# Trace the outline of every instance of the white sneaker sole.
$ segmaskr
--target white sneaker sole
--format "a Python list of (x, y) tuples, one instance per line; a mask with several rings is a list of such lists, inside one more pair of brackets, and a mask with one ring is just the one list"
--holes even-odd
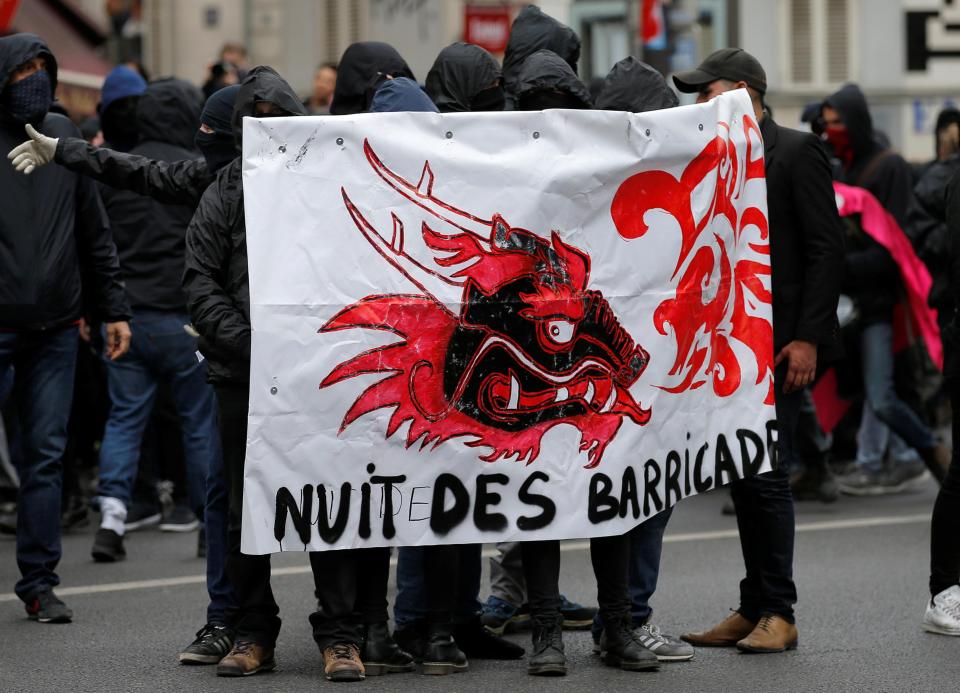
[(934, 624), (922, 623), (922, 629), (927, 632), (941, 635), (952, 636), (960, 636), (960, 628), (956, 629), (950, 629), (941, 627)]

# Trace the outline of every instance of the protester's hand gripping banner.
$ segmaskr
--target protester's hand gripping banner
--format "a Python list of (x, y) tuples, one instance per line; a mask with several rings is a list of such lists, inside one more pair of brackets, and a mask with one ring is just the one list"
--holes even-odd
[(461, 114), (401, 113), (244, 120), (243, 168), (253, 339), (242, 548), (246, 552), (587, 537), (620, 533), (685, 497), (770, 468), (774, 437), (770, 272), (762, 139), (749, 99), (742, 90), (700, 105), (643, 114), (567, 111)]

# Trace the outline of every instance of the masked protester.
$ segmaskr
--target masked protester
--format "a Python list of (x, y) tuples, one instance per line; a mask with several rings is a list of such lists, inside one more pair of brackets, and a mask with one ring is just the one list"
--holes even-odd
[[(627, 535), (591, 539), (591, 558), (597, 583), (600, 619), (604, 633), (600, 645), (602, 659), (606, 664), (629, 671), (649, 670), (658, 667), (658, 659), (635, 639), (629, 621), (629, 606), (627, 583), (630, 543)], [(565, 675), (567, 670), (562, 631), (564, 621), (563, 604), (559, 589), (560, 565), (560, 541), (546, 540), (519, 543), (532, 625), (533, 653), (528, 660), (528, 673), (532, 675)], [(521, 110), (542, 110), (550, 108), (590, 108), (589, 92), (565, 61), (549, 50), (540, 50), (525, 59), (517, 81), (516, 96)]]
[[(664, 633), (651, 621), (652, 611), (649, 604), (657, 585), (664, 532), (673, 510), (667, 509), (628, 532), (630, 548), (628, 577), (631, 625), (640, 644), (655, 655), (660, 662), (686, 661), (694, 657), (694, 649), (689, 644)], [(630, 55), (615, 64), (605, 79), (596, 100), (596, 109), (625, 111), (640, 113), (678, 106), (678, 97), (657, 70)], [(595, 651), (600, 651), (604, 624), (598, 616), (593, 625), (592, 630)]]
[(536, 52), (525, 60), (519, 73), (515, 88), (515, 95), (519, 110), (544, 110), (554, 108), (577, 109), (590, 109), (592, 104), (588, 89), (577, 77), (574, 71), (562, 58), (551, 51), (545, 49)]
[[(280, 625), (279, 612), (270, 587), (270, 557), (241, 554), (240, 539), (250, 360), (249, 296), (240, 158), (235, 159), (218, 171), (216, 178), (204, 193), (187, 230), (183, 286), (194, 327), (203, 339), (201, 349), (206, 357), (209, 378), (217, 394), (224, 470), (229, 496), (226, 570), (237, 600), (236, 635), (232, 650), (218, 663), (218, 675), (237, 676), (275, 669), (274, 648)], [(239, 87), (231, 122), (238, 150), (242, 135), (242, 121), (245, 116), (304, 115), (306, 111), (288, 84), (273, 69), (261, 66), (254, 68)]]
[(440, 112), (495, 111), (502, 111), (505, 103), (500, 66), (489, 52), (479, 46), (463, 43), (454, 43), (442, 50), (438, 55), (426, 78), (425, 90)]
[[(0, 374), (14, 367), (14, 397), (20, 416), (22, 448), (16, 554), (22, 576), (15, 588), (31, 618), (44, 623), (70, 622), (73, 612), (53, 593), (60, 580), (55, 571), (60, 558), (61, 459), (66, 444), (78, 345), (78, 325), (82, 316), (81, 275), (91, 296), (96, 317), (106, 323), (106, 355), (113, 360), (125, 355), (130, 341), (129, 308), (120, 279), (118, 261), (109, 226), (93, 183), (62, 168), (45, 169), (32, 179), (23, 178), (10, 164), (0, 168), (0, 276)], [(42, 40), (33, 34), (17, 34), (0, 38), (0, 146), (11, 147), (21, 139), (25, 124), (54, 137), (76, 137), (80, 133), (66, 117), (48, 113), (57, 83), (57, 62)]]
[[(107, 148), (94, 148), (78, 137), (48, 137), (28, 128), (31, 138), (8, 154), (18, 171), (31, 173), (51, 160), (119, 190), (128, 190), (153, 198), (148, 212), (127, 197), (119, 199), (141, 210), (135, 215), (145, 234), (140, 238), (132, 226), (127, 229), (128, 255), (141, 249), (145, 260), (158, 236), (164, 249), (180, 253), (176, 266), (167, 257), (155, 259), (166, 268), (164, 290), (168, 306), (184, 299), (171, 299), (180, 278), (183, 267), (183, 237), (164, 228), (164, 221), (174, 221), (179, 213), (187, 213), (185, 226), (204, 192), (220, 169), (239, 155), (231, 121), (239, 85), (222, 89), (207, 100), (197, 124), (196, 109), (185, 104), (193, 98), (190, 86), (162, 83), (158, 93), (151, 92), (137, 116), (142, 123), (144, 140), (136, 153), (120, 153)], [(215, 463), (206, 473), (206, 494), (203, 512), (206, 542), (208, 604), (206, 625), (198, 631), (193, 642), (178, 654), (181, 663), (216, 664), (231, 649), (235, 637), (230, 617), (236, 605), (226, 573), (228, 495), (220, 455), (209, 458)], [(102, 534), (93, 550), (103, 559), (120, 557), (116, 539), (108, 543)], [(147, 266), (133, 266), (146, 273), (137, 281), (140, 296), (153, 295)], [(182, 100), (194, 123), (185, 122), (182, 109), (172, 108), (169, 102)], [(208, 353), (212, 347), (201, 336), (197, 342), (201, 353)], [(173, 333), (187, 335), (181, 324)], [(205, 157), (197, 159), (192, 143)], [(168, 205), (184, 205), (186, 210)]]
[(105, 79), (101, 92), (101, 100), (97, 108), (106, 145), (112, 149), (124, 152), (130, 151), (136, 144), (140, 136), (136, 115), (139, 98), (146, 90), (147, 84), (143, 77), (132, 69), (125, 66), (118, 66), (111, 71)]
[(526, 59), (538, 51), (544, 49), (551, 51), (568, 64), (572, 71), (576, 76), (581, 44), (580, 39), (573, 30), (547, 15), (534, 5), (527, 5), (519, 13), (513, 23), (503, 62), (503, 76), (506, 99), (506, 110), (517, 110), (518, 106), (516, 97), (519, 90), (520, 73)]
[[(467, 657), (494, 659), (517, 659), (523, 655), (523, 649), (489, 633), (480, 622), (480, 605), (478, 600), (481, 570), (481, 545), (440, 545), (425, 547), (401, 547), (398, 552), (397, 583), (398, 592), (395, 607), (396, 630), (394, 636), (397, 643), (417, 660), (422, 662), (424, 674), (442, 675), (467, 670)], [(383, 83), (374, 95), (370, 112), (438, 112), (437, 108), (424, 91), (414, 81), (407, 78), (397, 78)], [(369, 669), (366, 657), (363, 664)]]
[[(895, 389), (895, 371), (893, 315), (903, 290), (899, 266), (891, 253), (855, 223), (850, 221), (847, 225), (847, 247), (843, 292), (851, 297), (857, 310), (860, 331), (859, 340), (865, 398), (861, 420), (855, 471), (838, 478), (839, 490), (852, 495), (872, 495), (902, 490), (925, 476), (924, 465), (940, 480), (949, 464), (950, 453), (915, 409), (906, 404)], [(841, 182), (867, 189), (894, 218), (902, 230), (907, 227), (912, 185), (911, 169), (901, 156), (877, 142), (865, 96), (855, 84), (848, 84), (827, 99), (821, 111), (825, 139), (841, 163)], [(884, 468), (885, 447), (892, 432), (900, 441), (891, 442), (893, 467)], [(898, 366), (915, 372), (920, 364), (910, 362), (910, 353)], [(918, 392), (913, 399), (920, 401)]]
[(330, 115), (349, 115), (368, 111), (377, 88), (389, 77), (404, 77), (415, 79), (413, 74), (406, 62), (394, 48), (388, 44), (379, 42), (358, 42), (347, 47), (338, 65), (336, 84), (330, 108)]
[[(538, 608), (550, 612), (541, 617), (539, 626), (533, 613), (534, 591), (525, 575), (527, 550), (523, 550), (524, 544), (513, 542), (504, 542), (497, 545), (498, 554), (490, 559), (491, 575), (491, 595), (483, 606), (482, 623), (494, 634), (503, 634), (509, 627), (534, 617), (534, 654), (530, 661), (529, 673), (549, 675), (563, 674), (566, 670), (560, 628), (577, 630), (591, 627), (598, 610), (568, 600), (564, 595), (557, 594), (557, 620), (554, 613), (552, 601)], [(551, 108), (567, 108), (584, 109), (590, 107), (589, 91), (577, 78), (568, 64), (549, 50), (542, 50), (527, 58), (519, 76), (517, 97), (522, 110), (541, 110)], [(531, 606), (530, 617), (523, 613), (522, 606), (529, 599)], [(550, 583), (547, 589), (558, 589), (555, 584)], [(542, 587), (537, 598), (543, 600)]]

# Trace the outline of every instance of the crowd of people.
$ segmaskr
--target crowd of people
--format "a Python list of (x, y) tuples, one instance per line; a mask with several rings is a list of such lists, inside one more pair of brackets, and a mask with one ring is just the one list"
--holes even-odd
[[(91, 557), (105, 564), (125, 558), (124, 535), (154, 524), (171, 531), (198, 531), (197, 553), (206, 558), (209, 602), (201, 629), (177, 657), (184, 664), (215, 664), (219, 676), (243, 676), (273, 669), (281, 618), (270, 584), (271, 556), (242, 554), (240, 540), (250, 361), (250, 318), (240, 146), (243, 118), (402, 111), (451, 112), (595, 108), (639, 112), (677, 107), (677, 90), (703, 103), (728, 90), (747, 90), (763, 135), (767, 179), (774, 325), (778, 463), (774, 471), (732, 483), (730, 512), (737, 514), (745, 571), (737, 609), (713, 627), (677, 637), (664, 633), (651, 619), (668, 508), (626, 534), (590, 540), (598, 609), (573, 603), (561, 594), (561, 546), (554, 540), (499, 545), (491, 563), (490, 597), (481, 604), (481, 546), (399, 547), (393, 632), (388, 625), (389, 548), (310, 552), (318, 608), (309, 617), (328, 680), (343, 681), (416, 670), (437, 675), (466, 671), (471, 658), (518, 659), (526, 655), (530, 675), (566, 674), (563, 629), (591, 629), (596, 652), (605, 665), (635, 672), (694, 657), (694, 646), (730, 646), (749, 653), (777, 653), (798, 646), (793, 575), (794, 499), (836, 500), (837, 495), (900, 492), (932, 474), (942, 484), (933, 514), (930, 591), (923, 627), (933, 632), (960, 636), (960, 467), (936, 432), (944, 411), (960, 412), (955, 314), (960, 283), (960, 257), (952, 241), (960, 231), (960, 112), (946, 110), (937, 123), (935, 160), (914, 170), (874, 131), (864, 95), (852, 84), (808, 108), (806, 132), (779, 125), (765, 102), (767, 77), (758, 60), (737, 47), (719, 50), (672, 82), (634, 57), (625, 57), (592, 90), (576, 75), (581, 43), (575, 32), (530, 5), (518, 13), (502, 64), (479, 46), (457, 42), (441, 50), (421, 87), (402, 55), (386, 43), (362, 42), (348, 46), (338, 64), (321, 64), (305, 100), (270, 66), (248, 66), (243, 46), (227, 46), (202, 89), (177, 78), (149, 80), (137, 65), (118, 65), (104, 82), (97, 121), (79, 130), (56, 104), (56, 53), (35, 35), (17, 34), (0, 39), (0, 149), (11, 152), (0, 176), (0, 404), (4, 408), (0, 444), (0, 527), (15, 533), (20, 580), (15, 587), (30, 617), (44, 623), (70, 623), (74, 612), (55, 595), (61, 531), (89, 522), (91, 505), (100, 512)], [(834, 180), (867, 191), (883, 214), (839, 215)], [(533, 630), (530, 652), (501, 636), (523, 625)]]

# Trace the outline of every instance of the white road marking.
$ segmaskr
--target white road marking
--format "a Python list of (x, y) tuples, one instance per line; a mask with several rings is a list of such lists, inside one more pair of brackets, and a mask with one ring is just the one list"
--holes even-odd
[[(206, 584), (206, 575), (190, 575), (186, 576), (60, 588), (56, 588), (57, 595), (62, 597), (147, 589), (151, 589), (199, 584)], [(868, 517), (852, 519), (802, 523), (796, 526), (797, 533), (892, 526), (925, 523), (930, 521), (931, 512), (921, 514)], [(737, 529), (669, 534), (664, 537), (664, 543), (674, 543), (734, 539), (739, 536)], [(312, 571), (308, 565), (304, 566), (276, 567), (270, 572), (273, 577), (308, 574)], [(569, 541), (561, 544), (561, 552), (569, 552), (588, 550), (590, 541)], [(0, 593), (0, 602), (15, 601), (19, 599), (14, 593)], [(487, 557), (494, 555), (497, 550), (490, 548), (484, 550), (483, 555)], [(396, 556), (391, 559), (391, 564), (396, 565)]]

